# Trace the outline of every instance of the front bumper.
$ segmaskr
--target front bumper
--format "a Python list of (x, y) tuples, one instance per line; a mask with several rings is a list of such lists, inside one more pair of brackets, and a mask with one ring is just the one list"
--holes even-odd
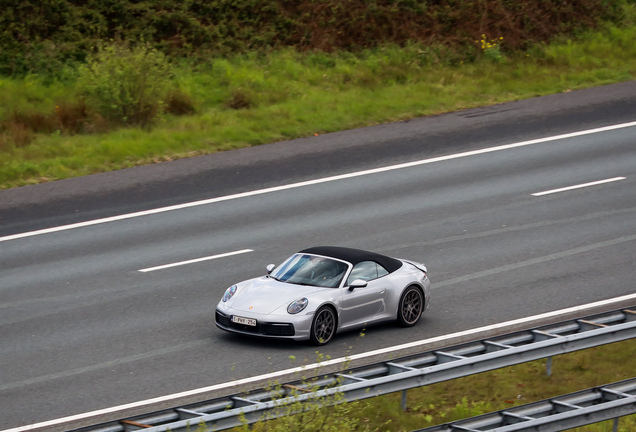
[(248, 335), (271, 338), (293, 339), (296, 340), (307, 339), (308, 335), (299, 334), (294, 324), (289, 322), (278, 322), (264, 321), (261, 319), (257, 319), (257, 326), (249, 326), (232, 322), (230, 314), (224, 313), (217, 309), (215, 315), (215, 322), (217, 327), (226, 331)]

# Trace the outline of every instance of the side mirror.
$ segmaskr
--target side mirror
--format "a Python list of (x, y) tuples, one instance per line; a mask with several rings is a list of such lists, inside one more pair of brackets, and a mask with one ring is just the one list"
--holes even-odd
[(355, 279), (349, 286), (349, 291), (353, 291), (356, 288), (362, 288), (368, 286), (367, 281), (360, 279)]
[(275, 264), (270, 264), (266, 267), (268, 275), (273, 271), (276, 266)]

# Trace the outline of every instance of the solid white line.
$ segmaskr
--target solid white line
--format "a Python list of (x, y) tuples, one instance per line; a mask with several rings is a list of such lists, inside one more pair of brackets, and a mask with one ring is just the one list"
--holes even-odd
[(307, 186), (389, 171), (477, 155), (564, 139), (636, 126), (635, 122), (621, 124), (554, 136), (483, 149), (405, 163), (329, 177), (285, 185), (214, 198), (138, 212), (55, 227), (1, 237), (0, 242), (83, 227), (144, 216), (197, 206), (274, 192)]
[(582, 188), (606, 183), (613, 182), (626, 179), (626, 177), (616, 177), (614, 178), (586, 183), (562, 188), (535, 193), (531, 194), (534, 196), (540, 196), (550, 194)]
[(22, 432), (55, 425), (119, 411), (172, 400), (193, 395), (240, 386), (249, 383), (272, 379), (290, 374), (299, 373), (305, 374), (312, 369), (318, 369), (332, 365), (346, 363), (355, 360), (429, 344), (474, 334), (500, 329), (538, 320), (542, 320), (571, 313), (577, 313), (603, 306), (630, 300), (636, 300), (636, 294), (624, 296), (533, 316), (487, 326), (399, 345), (341, 358), (328, 360), (323, 362), (233, 381), (169, 395), (122, 405), (35, 424), (23, 426), (6, 430), (0, 432)]
[(210, 256), (179, 262), (164, 265), (148, 268), (137, 270), (140, 272), (149, 272), (162, 269), (194, 263), (209, 260), (230, 256), (251, 252), (254, 250), (248, 249), (242, 250), (231, 252)]

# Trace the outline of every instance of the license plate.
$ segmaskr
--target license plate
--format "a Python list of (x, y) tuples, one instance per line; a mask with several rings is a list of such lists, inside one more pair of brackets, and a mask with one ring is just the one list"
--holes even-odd
[(239, 324), (251, 326), (256, 326), (256, 319), (247, 318), (236, 316), (232, 316), (232, 322)]

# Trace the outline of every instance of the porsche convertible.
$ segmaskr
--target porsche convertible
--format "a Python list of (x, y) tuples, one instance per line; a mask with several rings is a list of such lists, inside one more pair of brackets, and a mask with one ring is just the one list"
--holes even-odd
[(309, 340), (316, 345), (325, 345), (337, 333), (386, 321), (397, 321), (401, 326), (410, 327), (417, 323), (430, 301), (430, 284), (424, 264), (413, 261), (393, 258), (372, 252), (342, 247), (324, 246), (306, 249), (294, 254), (278, 266), (271, 264), (267, 266), (268, 275), (244, 281), (227, 288), (216, 308), (216, 324), (218, 328), (231, 332), (262, 337), (301, 340)]

